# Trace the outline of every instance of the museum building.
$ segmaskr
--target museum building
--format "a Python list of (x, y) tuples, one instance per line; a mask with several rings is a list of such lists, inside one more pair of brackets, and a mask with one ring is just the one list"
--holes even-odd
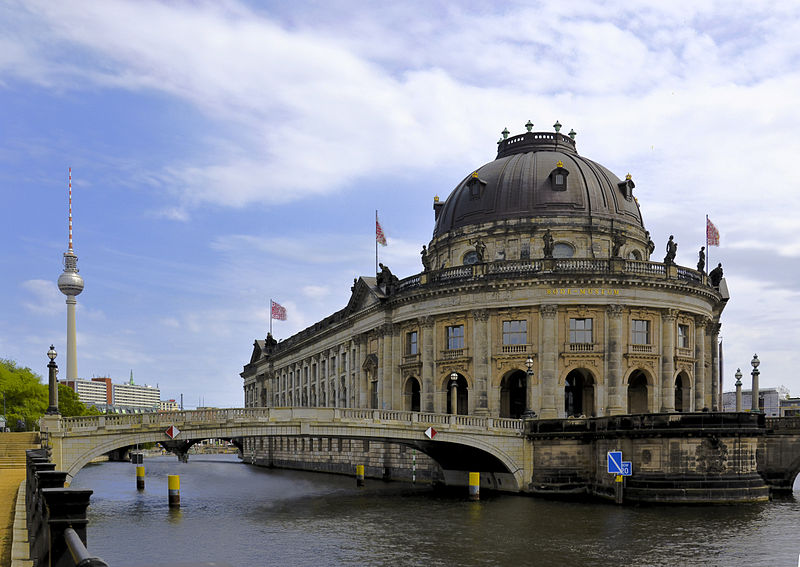
[(721, 275), (674, 264), (676, 244), (671, 236), (663, 258), (654, 258), (655, 246), (644, 224), (630, 174), (621, 179), (601, 165), (578, 154), (574, 132), (564, 136), (556, 122), (554, 132), (534, 132), (529, 121), (526, 132), (510, 137), (505, 129), (494, 160), (468, 172), (445, 199), (434, 198), (433, 238), (423, 247), (421, 272), (399, 280), (384, 266), (378, 276), (363, 276), (354, 281), (349, 303), (339, 311), (283, 341), (255, 340), (252, 357), (243, 370), (245, 407), (293, 406), (370, 408), (507, 417), (567, 418), (666, 412), (721, 410), (718, 339), (721, 315), (729, 295)]

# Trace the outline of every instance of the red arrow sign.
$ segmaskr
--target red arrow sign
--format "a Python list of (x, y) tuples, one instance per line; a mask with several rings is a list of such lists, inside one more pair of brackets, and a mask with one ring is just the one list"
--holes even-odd
[(171, 426), (165, 431), (166, 435), (173, 439), (180, 433), (180, 430), (175, 426)]
[(425, 431), (425, 435), (430, 439), (432, 439), (436, 436), (437, 432), (437, 431), (431, 427), (430, 427)]

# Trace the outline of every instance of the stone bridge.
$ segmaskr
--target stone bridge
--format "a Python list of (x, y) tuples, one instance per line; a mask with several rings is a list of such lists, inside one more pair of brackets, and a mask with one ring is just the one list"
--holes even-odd
[[(763, 414), (710, 412), (649, 414), (570, 419), (526, 420), (385, 410), (330, 408), (240, 408), (69, 418), (46, 416), (40, 421), (44, 442), (52, 449), (51, 460), (71, 478), (91, 459), (118, 449), (146, 443), (182, 443), (184, 452), (191, 443), (210, 438), (237, 439), (252, 437), (289, 436), (358, 439), (404, 444), (429, 455), (444, 471), (446, 484), (465, 484), (467, 471), (486, 473), (493, 488), (546, 495), (591, 494), (605, 498), (620, 499), (615, 477), (606, 471), (606, 452), (622, 450), (624, 458), (633, 462), (633, 475), (624, 480), (624, 500), (636, 502), (728, 503), (764, 501), (774, 493), (790, 491), (800, 470), (800, 418), (765, 418)], [(172, 441), (166, 432), (171, 425), (181, 431)], [(430, 426), (438, 432), (432, 440), (425, 433)]]
[[(393, 442), (411, 446), (428, 455), (446, 470), (491, 472), (510, 476), (517, 485), (512, 490), (523, 490), (532, 472), (526, 469), (526, 463), (531, 463), (530, 445), (523, 433), (523, 420), (513, 419), (384, 410), (332, 408), (236, 408), (64, 418), (57, 416), (44, 416), (41, 421), (42, 437), (52, 450), (51, 458), (59, 470), (67, 471), (69, 480), (92, 459), (120, 448), (149, 443), (168, 443), (172, 441), (165, 431), (173, 425), (181, 432), (173, 440), (189, 443), (211, 438), (230, 439), (252, 437), (286, 436), (327, 437)], [(432, 440), (425, 433), (430, 426), (437, 431)]]

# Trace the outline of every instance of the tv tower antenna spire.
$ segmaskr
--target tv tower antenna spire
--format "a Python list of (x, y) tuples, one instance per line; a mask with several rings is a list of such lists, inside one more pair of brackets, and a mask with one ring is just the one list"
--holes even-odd
[(76, 321), (75, 317), (76, 303), (76, 296), (82, 292), (84, 287), (84, 280), (78, 273), (77, 263), (78, 257), (74, 254), (73, 245), (72, 216), (72, 179), (70, 166), (69, 171), (69, 227), (68, 250), (63, 255), (64, 270), (58, 279), (58, 289), (66, 296), (67, 312), (67, 381), (77, 380)]

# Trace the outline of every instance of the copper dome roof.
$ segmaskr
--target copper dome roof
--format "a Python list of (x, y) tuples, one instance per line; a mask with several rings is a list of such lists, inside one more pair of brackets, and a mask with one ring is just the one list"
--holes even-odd
[(521, 135), (503, 139), (498, 144), (498, 153), (495, 160), (480, 167), (459, 183), (444, 202), (435, 202), (436, 220), (433, 237), (437, 237), (458, 228), (490, 222), (514, 219), (534, 219), (541, 223), (542, 217), (569, 216), (611, 220), (644, 228), (638, 205), (632, 194), (633, 183), (629, 178), (622, 180), (598, 163), (580, 156), (576, 151), (574, 139), (557, 132), (528, 132)]

